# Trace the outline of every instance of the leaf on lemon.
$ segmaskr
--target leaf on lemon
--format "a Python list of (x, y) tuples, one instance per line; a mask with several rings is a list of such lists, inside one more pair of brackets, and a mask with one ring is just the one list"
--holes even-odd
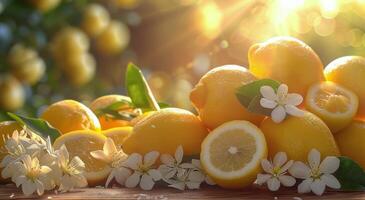
[(347, 157), (338, 157), (340, 160), (340, 166), (338, 170), (335, 173), (336, 178), (338, 179), (341, 184), (341, 190), (352, 191), (364, 191), (365, 189), (365, 172), (362, 168), (361, 166), (351, 159)]
[(131, 99), (133, 103), (136, 108), (140, 108), (144, 111), (159, 110), (160, 108), (155, 98), (152, 93), (150, 88), (141, 71), (137, 66), (132, 63), (129, 63), (127, 67), (126, 76), (125, 78), (128, 95)]
[(140, 110), (135, 108), (132, 102), (125, 100), (121, 100), (113, 103), (105, 107), (101, 108), (96, 111), (96, 115), (99, 116), (104, 116), (107, 118), (129, 121), (136, 117), (140, 115)]
[(12, 113), (8, 113), (9, 116), (16, 121), (21, 124), (24, 125), (32, 131), (38, 135), (45, 139), (49, 136), (52, 142), (53, 143), (57, 137), (61, 136), (61, 135), (59, 131), (51, 126), (48, 122), (42, 119), (26, 117)]
[(277, 90), (280, 84), (280, 83), (274, 80), (270, 79), (261, 79), (244, 85), (238, 88), (236, 92), (236, 96), (241, 104), (247, 108), (247, 110), (251, 112), (265, 115), (270, 116), (272, 110), (265, 108), (263, 108), (260, 104), (260, 100), (262, 96), (260, 92), (260, 88), (263, 86), (268, 86), (272, 87), (275, 91)]

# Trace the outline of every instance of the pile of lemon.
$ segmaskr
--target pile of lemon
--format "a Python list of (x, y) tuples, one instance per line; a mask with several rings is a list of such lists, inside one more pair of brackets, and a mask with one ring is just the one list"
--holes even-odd
[[(190, 94), (190, 100), (198, 112), (198, 116), (188, 111), (177, 108), (167, 108), (141, 113), (133, 105), (132, 101), (129, 97), (118, 95), (103, 96), (93, 101), (88, 107), (74, 100), (64, 100), (51, 105), (40, 116), (63, 134), (53, 143), (56, 149), (65, 144), (71, 156), (78, 156), (86, 163), (86, 177), (90, 185), (103, 184), (110, 171), (107, 164), (97, 160), (90, 155), (91, 151), (102, 149), (106, 138), (109, 137), (128, 154), (135, 153), (145, 154), (151, 151), (156, 151), (173, 155), (178, 146), (182, 145), (186, 156), (200, 156), (202, 165), (207, 174), (219, 185), (226, 188), (241, 188), (251, 185), (261, 171), (260, 163), (263, 158), (271, 158), (278, 152), (286, 152), (290, 160), (305, 161), (309, 151), (315, 147), (324, 156), (349, 156), (365, 168), (365, 80), (365, 58), (352, 56), (337, 59), (324, 68), (318, 56), (308, 45), (294, 38), (286, 37), (278, 37), (252, 46), (249, 51), (249, 69), (235, 65), (227, 65), (213, 69), (202, 77)], [(288, 85), (290, 91), (301, 94), (305, 101), (300, 107), (306, 111), (303, 117), (288, 116), (282, 123), (275, 123), (268, 117), (250, 112), (241, 104), (236, 96), (236, 91), (241, 86), (263, 78), (269, 78)], [(116, 111), (132, 113), (134, 118), (130, 120), (114, 117), (100, 111), (117, 102), (125, 102)], [(21, 128), (16, 122), (1, 122), (0, 127), (0, 134), (3, 135)]]

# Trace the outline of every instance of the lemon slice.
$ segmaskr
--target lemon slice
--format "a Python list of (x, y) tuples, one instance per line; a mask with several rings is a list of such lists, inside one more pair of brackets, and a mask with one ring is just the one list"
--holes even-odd
[(102, 161), (98, 160), (91, 156), (90, 152), (97, 150), (102, 150), (105, 142), (106, 138), (103, 134), (89, 130), (82, 130), (78, 131), (74, 131), (67, 134), (63, 135), (56, 139), (53, 145), (55, 149), (59, 149), (64, 143), (69, 153), (70, 159), (76, 156), (80, 157), (85, 164), (85, 172), (84, 174), (87, 180), (89, 185), (93, 186), (95, 185), (102, 184), (109, 174), (111, 170), (107, 164)]
[(358, 109), (359, 100), (355, 93), (339, 85), (332, 82), (327, 81), (313, 85), (309, 88), (306, 98), (306, 108), (310, 111), (315, 114), (323, 120), (327, 125), (333, 133), (335, 133), (347, 126), (352, 120), (356, 114)]
[(133, 127), (127, 126), (123, 127), (121, 127), (108, 129), (102, 132), (105, 136), (111, 138), (114, 142), (116, 146), (121, 147), (125, 139), (132, 133)]
[(202, 165), (208, 175), (220, 186), (226, 188), (242, 188), (252, 184), (255, 180), (257, 175), (261, 170), (260, 163), (262, 159), (267, 157), (267, 146), (265, 138), (261, 130), (251, 123), (247, 121), (232, 121), (223, 124), (212, 131), (205, 139), (202, 144), (201, 159)]

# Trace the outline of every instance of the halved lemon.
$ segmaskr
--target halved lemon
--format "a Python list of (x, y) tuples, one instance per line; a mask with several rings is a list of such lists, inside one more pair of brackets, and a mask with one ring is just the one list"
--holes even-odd
[(306, 109), (315, 114), (323, 120), (327, 125), (334, 134), (351, 123), (352, 120), (357, 113), (359, 101), (357, 95), (353, 92), (337, 84), (332, 82), (326, 81), (311, 86), (308, 91), (305, 102)]
[(124, 142), (125, 138), (129, 136), (132, 133), (133, 127), (127, 126), (123, 127), (120, 127), (108, 129), (102, 132), (105, 136), (111, 138), (114, 142), (116, 146), (121, 147), (123, 142)]
[(88, 185), (93, 186), (100, 184), (102, 184), (109, 174), (111, 170), (109, 166), (105, 162), (98, 160), (91, 156), (90, 152), (97, 150), (102, 150), (107, 137), (97, 132), (89, 130), (82, 130), (70, 132), (61, 136), (57, 138), (53, 145), (55, 149), (59, 149), (64, 143), (69, 153), (70, 159), (76, 156), (80, 157), (85, 164), (85, 172), (84, 174), (88, 182)]
[(232, 121), (225, 123), (213, 130), (205, 139), (202, 144), (201, 157), (201, 163), (207, 174), (219, 185), (224, 188), (242, 188), (250, 185), (255, 181), (257, 174), (261, 172), (261, 168), (260, 164), (261, 160), (267, 157), (267, 145), (264, 135), (259, 128), (250, 122), (246, 121)]

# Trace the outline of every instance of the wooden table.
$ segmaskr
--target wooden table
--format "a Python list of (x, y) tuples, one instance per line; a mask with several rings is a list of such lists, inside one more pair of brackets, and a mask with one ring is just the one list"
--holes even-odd
[(157, 188), (151, 191), (144, 191), (139, 189), (117, 188), (93, 188), (79, 189), (68, 193), (56, 194), (53, 192), (49, 192), (40, 197), (36, 196), (24, 197), (20, 191), (20, 190), (12, 186), (6, 185), (8, 186), (0, 186), (0, 199), (35, 199), (54, 200), (63, 199), (67, 200), (82, 199), (88, 200), (105, 199), (125, 200), (128, 199), (155, 200), (180, 199), (188, 200), (193, 199), (229, 199), (252, 200), (267, 199), (276, 200), (288, 199), (292, 200), (323, 199), (347, 199), (356, 200), (365, 199), (365, 192), (328, 192), (324, 195), (320, 197), (311, 194), (301, 195), (297, 194), (294, 189), (292, 190), (280, 190), (279, 192), (273, 193), (261, 189), (239, 190), (234, 191), (230, 190), (225, 190), (218, 187), (204, 187), (200, 190), (179, 191), (169, 188)]

